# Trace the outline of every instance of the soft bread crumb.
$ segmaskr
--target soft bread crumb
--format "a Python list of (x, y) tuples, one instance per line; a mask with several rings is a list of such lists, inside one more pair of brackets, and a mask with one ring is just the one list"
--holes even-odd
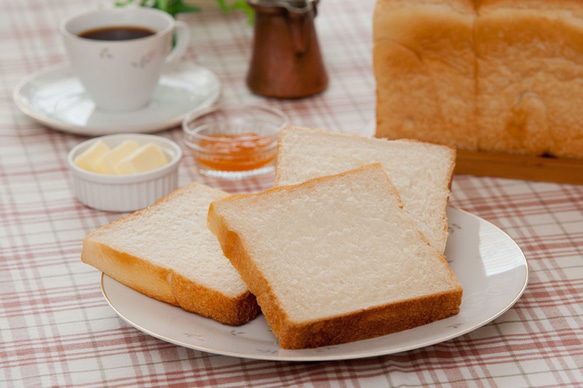
[(405, 208), (412, 216), (418, 227), (437, 251), (443, 253), (448, 235), (446, 211), (455, 164), (456, 151), (452, 147), (407, 140), (396, 140), (392, 141), (338, 133), (317, 129), (302, 127), (288, 127), (281, 131), (278, 142), (277, 170), (275, 186), (281, 186), (300, 183), (319, 176), (331, 175), (358, 168), (366, 164), (379, 162), (399, 193)]

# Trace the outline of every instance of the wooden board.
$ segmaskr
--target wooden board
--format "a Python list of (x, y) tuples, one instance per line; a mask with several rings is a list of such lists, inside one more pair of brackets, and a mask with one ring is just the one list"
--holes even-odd
[(583, 160), (563, 159), (544, 157), (539, 157), (477, 152), (457, 150), (457, 156), (455, 174), (464, 174), (539, 181), (576, 184), (583, 185)]

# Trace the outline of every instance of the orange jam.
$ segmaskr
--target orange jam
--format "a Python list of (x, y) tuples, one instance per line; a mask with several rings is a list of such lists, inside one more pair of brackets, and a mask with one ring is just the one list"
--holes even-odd
[(275, 141), (267, 136), (261, 136), (253, 132), (241, 134), (218, 134), (206, 135), (206, 138), (200, 140), (198, 144), (204, 151), (195, 153), (194, 157), (197, 162), (211, 169), (225, 171), (245, 171), (257, 169), (265, 166), (274, 160), (276, 153), (276, 147), (269, 147)]

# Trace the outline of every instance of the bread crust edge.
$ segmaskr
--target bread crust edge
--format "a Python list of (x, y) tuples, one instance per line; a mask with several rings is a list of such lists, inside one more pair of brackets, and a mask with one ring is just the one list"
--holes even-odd
[(149, 297), (181, 308), (186, 311), (196, 313), (205, 317), (211, 318), (221, 323), (233, 326), (238, 326), (248, 322), (258, 315), (259, 309), (254, 295), (248, 291), (234, 297), (228, 297), (221, 293), (192, 281), (170, 269), (156, 266), (147, 261), (126, 253), (114, 249), (106, 245), (84, 239), (81, 260), (85, 263), (93, 266), (117, 281)]

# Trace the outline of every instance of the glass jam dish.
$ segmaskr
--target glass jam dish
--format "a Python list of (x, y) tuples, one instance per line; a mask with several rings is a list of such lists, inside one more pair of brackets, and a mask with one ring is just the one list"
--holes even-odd
[(206, 176), (227, 179), (242, 179), (267, 173), (272, 172), (277, 151), (277, 140), (279, 132), (288, 122), (286, 115), (278, 109), (262, 106), (249, 105), (237, 107), (218, 106), (192, 112), (183, 119), (184, 144), (188, 147), (201, 174)]

